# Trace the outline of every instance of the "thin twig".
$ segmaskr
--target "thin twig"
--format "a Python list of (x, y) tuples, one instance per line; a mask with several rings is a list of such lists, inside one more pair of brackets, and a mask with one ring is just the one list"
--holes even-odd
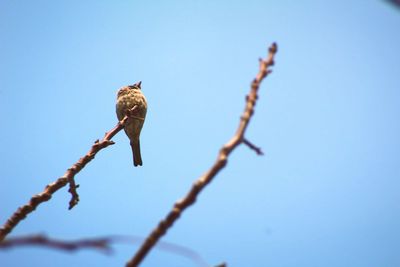
[(255, 154), (262, 156), (260, 155), (264, 155), (264, 154), (260, 147), (255, 146), (255, 145), (245, 138), (243, 138), (243, 143), (249, 147), (251, 149), (257, 153)]
[[(119, 131), (123, 129), (127, 121), (130, 117), (127, 115), (111, 130), (105, 134), (104, 138), (100, 141), (96, 140), (94, 144), (86, 155), (78, 160), (72, 167), (67, 170), (65, 174), (54, 182), (46, 186), (43, 192), (40, 193), (33, 196), (28, 203), (23, 206), (19, 207), (0, 229), (0, 242), (12, 231), (14, 227), (30, 213), (36, 209), (40, 204), (51, 199), (53, 194), (68, 183), (70, 183), (70, 188), (69, 192), (73, 195), (69, 204), (69, 209), (70, 209), (79, 202), (79, 197), (76, 191), (77, 186), (74, 180), (75, 175), (84, 168), (86, 164), (90, 162), (100, 150), (115, 143), (111, 140)], [(135, 106), (129, 111), (133, 112), (136, 108)]]
[(176, 202), (171, 210), (167, 215), (149, 235), (134, 256), (126, 265), (129, 267), (136, 267), (142, 262), (145, 257), (158, 241), (167, 231), (180, 216), (183, 211), (195, 202), (198, 195), (213, 178), (218, 174), (220, 170), (226, 166), (229, 154), (239, 145), (243, 142), (246, 129), (253, 114), (255, 105), (258, 97), (258, 91), (260, 84), (265, 77), (272, 71), (267, 68), (274, 64), (274, 57), (277, 51), (277, 46), (274, 42), (269, 49), (269, 54), (266, 60), (260, 58), (259, 72), (251, 84), (251, 89), (247, 98), (245, 109), (243, 113), (236, 133), (229, 142), (225, 144), (220, 151), (216, 161), (212, 167), (202, 176), (196, 181), (188, 193), (183, 199)]

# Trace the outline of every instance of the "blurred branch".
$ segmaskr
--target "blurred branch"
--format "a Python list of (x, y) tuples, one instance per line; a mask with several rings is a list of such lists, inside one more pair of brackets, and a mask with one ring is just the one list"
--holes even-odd
[[(143, 241), (143, 237), (131, 236), (122, 236), (116, 235), (97, 238), (88, 238), (68, 241), (59, 239), (50, 238), (44, 235), (38, 234), (36, 235), (32, 235), (8, 238), (0, 242), (0, 249), (7, 249), (18, 248), (24, 246), (30, 246), (45, 247), (68, 252), (73, 252), (85, 249), (91, 249), (108, 254), (113, 252), (111, 245), (117, 243), (122, 243), (139, 244)], [(189, 259), (199, 267), (205, 267), (209, 266), (203, 258), (196, 252), (187, 247), (167, 242), (162, 241), (155, 247), (158, 249), (177, 254)], [(214, 267), (227, 266), (221, 264)]]
[[(74, 176), (80, 171), (91, 161), (100, 150), (110, 145), (114, 144), (114, 142), (110, 141), (119, 131), (123, 129), (125, 124), (129, 118), (128, 114), (111, 130), (105, 134), (104, 138), (100, 141), (96, 140), (94, 144), (86, 155), (78, 160), (72, 167), (67, 170), (65, 174), (54, 182), (46, 186), (43, 192), (40, 193), (33, 196), (27, 204), (18, 208), (15, 212), (0, 229), (0, 243), (12, 230), (12, 229), (30, 213), (36, 209), (40, 204), (51, 199), (53, 194), (68, 183), (71, 185), (69, 191), (72, 196), (69, 205), (69, 209), (71, 209), (79, 202), (79, 196), (76, 191), (77, 186), (75, 183)], [(136, 109), (136, 105), (130, 111), (131, 114)]]
[[(137, 266), (142, 262), (145, 257), (158, 241), (167, 231), (180, 216), (183, 211), (194, 203), (198, 195), (213, 178), (226, 166), (229, 155), (237, 146), (245, 142), (244, 135), (254, 111), (255, 104), (258, 98), (258, 92), (260, 84), (265, 77), (270, 73), (269, 67), (274, 65), (274, 57), (277, 51), (277, 46), (274, 42), (269, 49), (269, 53), (267, 59), (260, 59), (259, 71), (255, 78), (252, 82), (250, 92), (246, 98), (246, 102), (245, 109), (243, 113), (236, 133), (229, 142), (223, 146), (219, 153), (217, 160), (208, 172), (207, 172), (196, 181), (188, 193), (183, 199), (176, 202), (171, 210), (167, 215), (149, 235), (131, 260), (127, 264), (126, 266), (131, 267)], [(246, 145), (252, 149), (257, 151), (256, 147), (248, 141), (246, 141)]]
[(70, 251), (70, 252), (82, 249), (86, 249), (88, 248), (98, 250), (102, 252), (110, 253), (113, 250), (110, 246), (111, 242), (115, 242), (114, 238), (110, 237), (94, 239), (84, 239), (72, 241), (58, 240), (49, 238), (43, 235), (30, 235), (32, 236), (17, 237), (6, 239), (0, 242), (0, 247), (5, 249), (14, 247), (25, 246), (42, 246), (61, 250)]
[(400, 8), (400, 0), (386, 0), (387, 2), (393, 4), (395, 7)]

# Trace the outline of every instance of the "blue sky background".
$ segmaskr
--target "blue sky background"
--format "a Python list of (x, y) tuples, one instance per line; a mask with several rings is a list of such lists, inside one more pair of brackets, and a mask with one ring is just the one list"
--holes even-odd
[[(384, 1), (162, 1), (21, 1), (1, 0), (0, 5), (0, 131), (1, 147), (0, 218), (2, 223), (34, 194), (41, 192), (45, 185), (63, 175), (67, 168), (87, 152), (93, 142), (116, 124), (115, 105), (116, 92), (119, 87), (142, 80), (142, 89), (148, 100), (149, 108), (141, 139), (144, 167), (133, 168), (128, 138), (122, 132), (114, 138), (115, 145), (104, 150), (77, 176), (81, 201), (72, 211), (66, 210), (70, 196), (66, 187), (57, 192), (50, 201), (42, 205), (12, 232), (12, 236), (42, 232), (56, 238), (74, 239), (118, 234), (145, 237), (167, 213), (174, 202), (185, 194), (195, 180), (212, 165), (220, 148), (235, 132), (250, 82), (258, 70), (258, 58), (266, 55), (268, 46), (275, 40), (279, 46), (274, 72), (262, 85), (255, 115), (247, 132), (247, 138), (262, 148), (266, 155), (260, 158), (243, 145), (233, 153), (227, 166), (200, 196), (197, 203), (187, 211), (162, 240), (183, 246), (197, 252), (211, 265), (225, 261), (231, 266), (316, 266), (389, 267), (400, 266), (400, 194), (400, 122), (400, 66), (400, 10)], [(40, 248), (21, 248), (0, 252), (0, 264), (5, 266), (122, 266), (137, 250), (138, 244), (118, 244), (112, 257), (90, 251), (82, 251), (72, 254)], [(153, 250), (141, 266), (197, 266), (194, 262), (176, 253)]]

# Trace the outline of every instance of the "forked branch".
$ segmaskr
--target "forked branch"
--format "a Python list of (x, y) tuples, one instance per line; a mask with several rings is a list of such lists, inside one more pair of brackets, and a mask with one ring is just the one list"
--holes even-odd
[[(129, 118), (128, 114), (111, 130), (105, 134), (104, 138), (100, 141), (96, 140), (94, 144), (86, 155), (78, 160), (72, 167), (67, 170), (65, 174), (54, 182), (46, 186), (43, 192), (40, 193), (33, 196), (28, 203), (18, 208), (0, 229), (0, 243), (12, 231), (14, 227), (30, 213), (34, 211), (40, 204), (51, 199), (53, 194), (68, 183), (71, 185), (69, 191), (72, 196), (69, 205), (69, 209), (73, 208), (79, 201), (79, 196), (76, 191), (77, 186), (75, 183), (74, 176), (78, 173), (91, 161), (100, 150), (115, 143), (111, 140), (119, 131), (123, 129), (125, 124)], [(138, 106), (134, 106), (130, 111), (131, 115)]]
[(244, 143), (252, 149), (261, 153), (261, 150), (250, 142), (245, 139), (244, 135), (254, 111), (255, 104), (258, 98), (258, 92), (261, 81), (272, 71), (268, 68), (274, 65), (274, 57), (277, 51), (277, 46), (274, 42), (269, 49), (269, 53), (266, 59), (260, 59), (259, 71), (255, 78), (252, 82), (250, 91), (246, 98), (246, 104), (236, 133), (221, 149), (214, 165), (202, 176), (197, 180), (184, 198), (175, 203), (171, 210), (167, 215), (149, 235), (131, 260), (127, 264), (128, 267), (138, 266), (142, 262), (145, 257), (158, 241), (167, 231), (180, 216), (183, 211), (195, 202), (198, 195), (213, 178), (226, 166), (229, 154), (239, 145)]

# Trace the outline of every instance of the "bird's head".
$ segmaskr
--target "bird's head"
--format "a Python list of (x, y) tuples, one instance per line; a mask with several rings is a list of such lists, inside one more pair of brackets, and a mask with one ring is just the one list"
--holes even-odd
[(141, 83), (143, 82), (140, 81), (132, 85), (128, 85), (127, 87), (131, 89), (141, 89)]
[(142, 82), (140, 81), (132, 85), (125, 86), (119, 89), (118, 94), (117, 92), (117, 97), (119, 97), (123, 95), (127, 94), (132, 90), (134, 89), (139, 90), (141, 89), (141, 84)]

